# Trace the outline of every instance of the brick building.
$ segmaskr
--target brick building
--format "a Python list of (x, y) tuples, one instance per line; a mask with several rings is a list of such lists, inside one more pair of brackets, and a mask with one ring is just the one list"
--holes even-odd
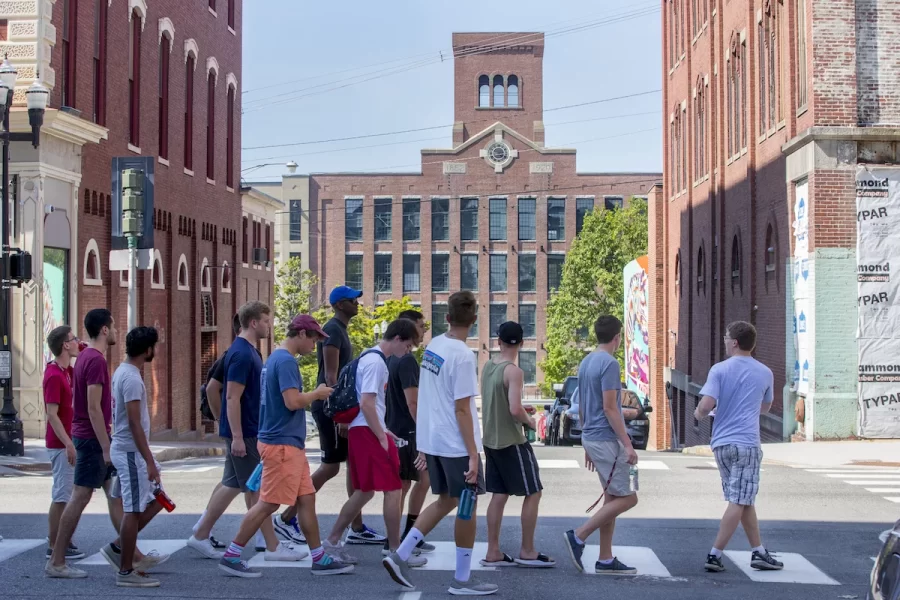
[[(237, 0), (67, 0), (43, 1), (9, 3), (9, 39), (3, 44), (20, 71), (20, 85), (27, 86), (37, 70), (52, 93), (41, 149), (34, 151), (22, 144), (13, 147), (13, 173), (19, 174), (12, 208), (17, 211), (16, 240), (37, 257), (34, 281), (17, 294), (17, 310), (22, 316), (15, 359), (20, 367), (17, 397), (28, 434), (39, 433), (44, 425), (40, 389), (45, 331), (60, 323), (72, 323), (83, 337), (81, 322), (86, 310), (109, 306), (118, 324), (122, 344), (108, 354), (112, 369), (121, 361), (126, 330), (127, 272), (110, 272), (111, 226), (111, 158), (119, 156), (149, 156), (155, 163), (155, 210), (152, 216), (155, 231), (152, 269), (138, 272), (138, 322), (160, 330), (157, 359), (145, 369), (154, 435), (180, 435), (201, 429), (197, 404), (201, 375), (219, 352), (231, 342), (231, 316), (248, 295), (271, 302), (273, 276), (263, 268), (243, 269), (239, 259), (247, 239), (242, 223), (239, 171), (240, 158), (241, 2)], [(14, 119), (27, 124), (25, 109), (14, 108)], [(252, 238), (262, 247), (264, 237)], [(44, 326), (29, 327), (29, 320)]]
[[(445, 324), (446, 302), (451, 292), (462, 289), (476, 290), (480, 305), (478, 322), (468, 342), (482, 365), (497, 346), (494, 329), (505, 320), (519, 320), (524, 326), (527, 338), (520, 359), (530, 391), (543, 378), (537, 365), (545, 356), (541, 342), (546, 324), (546, 306), (550, 291), (559, 285), (562, 263), (587, 211), (616, 208), (633, 195), (642, 195), (661, 175), (652, 173), (576, 173), (576, 149), (546, 148), (543, 118), (543, 34), (502, 33), (459, 33), (452, 35), (455, 60), (454, 126), (450, 148), (421, 150), (421, 171), (413, 173), (314, 173), (308, 176), (308, 199), (299, 193), (281, 198), (296, 213), (304, 262), (322, 281), (317, 298), (324, 304), (329, 288), (346, 283), (364, 290), (364, 302), (370, 305), (407, 295), (420, 306), (436, 332)], [(289, 176), (283, 181), (295, 183), (303, 180)]]
[[(798, 429), (795, 414), (803, 420), (801, 431), (808, 440), (847, 437), (856, 434), (857, 399), (856, 360), (855, 168), (863, 164), (896, 163), (900, 101), (897, 52), (889, 51), (900, 43), (900, 9), (890, 0), (753, 0), (745, 3), (720, 0), (663, 0), (664, 185), (650, 193), (651, 371), (656, 446), (686, 444), (707, 443), (710, 423), (696, 424), (691, 416), (711, 365), (724, 358), (724, 327), (737, 318), (755, 323), (760, 333), (757, 355), (775, 374), (775, 404), (761, 422), (764, 438), (784, 440)], [(794, 239), (795, 205), (802, 197), (809, 208), (809, 259)], [(809, 336), (795, 335), (794, 313), (802, 305), (809, 316)]]

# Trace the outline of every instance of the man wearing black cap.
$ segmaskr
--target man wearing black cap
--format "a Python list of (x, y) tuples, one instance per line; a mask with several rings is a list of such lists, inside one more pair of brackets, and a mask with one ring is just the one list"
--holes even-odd
[[(525, 410), (522, 404), (524, 373), (516, 364), (523, 337), (523, 328), (517, 322), (505, 322), (498, 328), (500, 355), (491, 359), (483, 368), (481, 384), (483, 427), (483, 439), (486, 469), (486, 490), (493, 494), (487, 511), (488, 531), (488, 550), (481, 564), (486, 567), (519, 566), (537, 568), (554, 567), (556, 561), (534, 549), (534, 536), (542, 487), (535, 455), (524, 434), (524, 426), (535, 430), (535, 421)], [(525, 496), (521, 514), (522, 528), (521, 548), (518, 557), (514, 559), (500, 550), (501, 523), (505, 506), (510, 495)]]

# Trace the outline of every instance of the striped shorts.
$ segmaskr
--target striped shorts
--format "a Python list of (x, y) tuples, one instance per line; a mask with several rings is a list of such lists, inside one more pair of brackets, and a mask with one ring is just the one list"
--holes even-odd
[(748, 447), (732, 445), (725, 445), (713, 449), (722, 482), (724, 497), (727, 502), (743, 506), (752, 506), (759, 490), (760, 474), (760, 469), (763, 453), (761, 447)]
[[(118, 475), (117, 488), (118, 493), (113, 497), (121, 497), (125, 513), (142, 513), (154, 499), (153, 490), (154, 486), (148, 477), (147, 465), (140, 453), (136, 452), (118, 452), (114, 450), (111, 453), (111, 460), (117, 471)], [(158, 471), (160, 469), (159, 464), (155, 463)]]
[(527, 442), (500, 449), (484, 448), (486, 473), (485, 474), (487, 492), (505, 495), (522, 496), (529, 496), (541, 491), (542, 487), (537, 460), (530, 444)]

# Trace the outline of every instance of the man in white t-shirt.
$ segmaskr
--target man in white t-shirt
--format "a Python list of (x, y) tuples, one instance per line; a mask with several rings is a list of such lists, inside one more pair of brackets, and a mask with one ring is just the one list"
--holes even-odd
[[(410, 560), (418, 543), (447, 515), (457, 507), (464, 490), (473, 489), (479, 495), (484, 493), (484, 479), (480, 456), (482, 445), (480, 426), (474, 398), (479, 392), (476, 359), (465, 341), (470, 328), (477, 320), (478, 303), (471, 291), (462, 291), (449, 296), (447, 320), (450, 328), (446, 334), (436, 337), (428, 344), (421, 365), (417, 419), (417, 446), (427, 462), (432, 492), (440, 497), (420, 514), (414, 527), (403, 540), (398, 550), (383, 559), (383, 564), (393, 579), (402, 586), (413, 588), (409, 570)], [(470, 519), (457, 519), (455, 527), (456, 557), (456, 572), (448, 592), (454, 595), (487, 595), (497, 593), (498, 586), (481, 582), (471, 577), (471, 561), (476, 532), (475, 507), (473, 503)]]
[[(399, 476), (400, 462), (395, 442), (398, 438), (385, 427), (385, 393), (389, 375), (386, 357), (406, 355), (410, 351), (419, 336), (415, 323), (406, 319), (398, 319), (388, 326), (380, 343), (358, 357), (355, 382), (360, 411), (348, 428), (348, 465), (354, 492), (343, 506), (329, 538), (323, 543), (325, 551), (352, 565), (358, 562), (342, 548), (340, 540), (345, 530), (377, 491), (384, 493), (383, 513), (388, 532), (388, 541), (391, 549), (399, 548), (402, 483)], [(426, 561), (419, 559), (415, 566), (422, 566)]]

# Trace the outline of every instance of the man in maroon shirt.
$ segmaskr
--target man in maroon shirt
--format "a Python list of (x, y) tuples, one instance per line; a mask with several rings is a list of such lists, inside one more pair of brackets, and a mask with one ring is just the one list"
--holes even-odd
[[(91, 341), (80, 354), (74, 369), (72, 438), (76, 451), (73, 492), (60, 520), (52, 555), (45, 568), (46, 577), (71, 579), (88, 577), (86, 571), (65, 565), (65, 553), (81, 516), (96, 489), (103, 488), (107, 495), (110, 518), (117, 532), (122, 522), (123, 510), (121, 498), (113, 497), (112, 479), (115, 474), (110, 455), (110, 434), (112, 405), (109, 368), (105, 357), (106, 351), (117, 343), (117, 332), (111, 312), (106, 309), (93, 309), (84, 316), (84, 327)], [(134, 567), (143, 573), (169, 559), (169, 555), (161, 555), (153, 551), (145, 555), (135, 550)], [(103, 547), (101, 554), (116, 570), (120, 568), (119, 539)]]
[[(49, 527), (47, 558), (51, 557), (61, 515), (72, 494), (76, 450), (71, 438), (73, 411), (72, 389), (73, 371), (70, 363), (79, 353), (79, 342), (72, 332), (71, 327), (65, 325), (53, 329), (47, 337), (48, 346), (55, 359), (46, 365), (43, 381), (43, 396), (47, 418), (46, 443), (51, 462), (53, 479), (52, 502), (48, 515)], [(84, 558), (84, 554), (71, 542), (66, 550), (66, 559)]]

